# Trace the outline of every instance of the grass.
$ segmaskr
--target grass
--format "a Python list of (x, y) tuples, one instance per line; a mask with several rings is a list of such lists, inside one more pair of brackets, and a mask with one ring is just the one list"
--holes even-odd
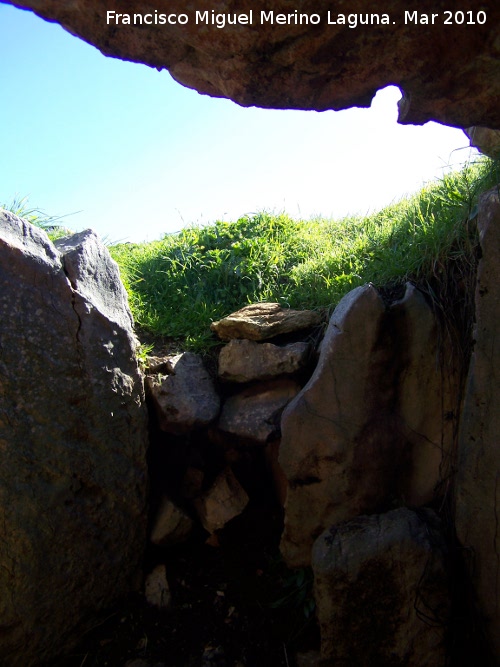
[(16, 196), (9, 203), (0, 204), (0, 207), (31, 223), (45, 230), (52, 241), (67, 235), (71, 231), (59, 223), (61, 219), (67, 216), (50, 216), (40, 209), (33, 207), (29, 204), (28, 197), (20, 197)]
[(168, 338), (184, 349), (204, 351), (216, 342), (209, 330), (210, 323), (249, 303), (265, 301), (274, 301), (293, 308), (325, 309), (329, 312), (348, 291), (359, 285), (370, 282), (379, 287), (395, 287), (409, 280), (434, 291), (451, 280), (459, 280), (457, 272), (464, 272), (474, 260), (476, 242), (474, 220), (479, 194), (499, 182), (499, 163), (486, 159), (481, 160), (424, 187), (420, 192), (367, 217), (352, 217), (336, 220), (319, 218), (312, 220), (295, 220), (284, 214), (261, 213), (243, 217), (232, 223), (218, 221), (208, 227), (192, 227), (150, 243), (116, 245), (109, 248), (120, 268), (135, 319), (141, 330), (151, 336)]

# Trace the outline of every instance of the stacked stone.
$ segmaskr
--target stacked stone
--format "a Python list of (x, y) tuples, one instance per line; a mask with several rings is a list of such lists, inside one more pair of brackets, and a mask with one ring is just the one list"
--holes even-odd
[[(249, 306), (212, 325), (213, 332), (228, 343), (219, 352), (217, 379), (211, 376), (202, 357), (190, 352), (151, 362), (146, 383), (160, 431), (169, 435), (160, 436), (156, 446), (168, 448), (176, 437), (184, 440), (184, 447), (189, 447), (186, 441), (203, 443), (204, 454), (194, 445), (195, 455), (185, 459), (177, 477), (183, 479), (178, 490), (168, 489), (160, 500), (150, 539), (154, 544), (166, 546), (187, 538), (195, 518), (210, 535), (215, 535), (231, 520), (243, 512), (249, 501), (249, 491), (242, 479), (241, 471), (258, 458), (263, 458), (281, 505), (285, 501), (286, 483), (277, 461), (281, 434), (280, 426), (282, 410), (301, 391), (311, 354), (311, 344), (303, 340), (294, 340), (290, 342), (290, 338), (304, 337), (322, 321), (319, 313), (312, 311), (297, 311), (281, 308), (278, 304), (264, 303)], [(278, 343), (268, 343), (269, 338), (278, 339)]]

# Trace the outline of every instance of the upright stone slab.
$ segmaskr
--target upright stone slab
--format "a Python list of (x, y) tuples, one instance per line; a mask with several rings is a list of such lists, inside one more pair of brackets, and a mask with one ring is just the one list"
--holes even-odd
[(499, 527), (500, 505), (500, 353), (499, 340), (500, 318), (500, 205), (498, 189), (495, 188), (482, 196), (479, 207), (478, 222), (482, 255), (479, 265), (476, 292), (476, 322), (474, 332), (474, 345), (464, 403), (459, 438), (459, 454), (456, 490), (456, 528), (458, 537), (464, 548), (463, 552), (469, 562), (471, 575), (480, 608), (497, 662), (500, 663), (500, 532)]
[[(284, 411), (281, 427), (282, 435), (279, 462), (289, 482), (285, 511), (285, 526), (280, 549), (290, 566), (309, 565), (312, 542), (330, 524), (366, 512), (367, 503), (375, 506), (385, 494), (385, 486), (382, 482), (381, 455), (372, 448), (379, 440), (376, 424), (367, 432), (366, 425), (378, 414), (380, 405), (379, 396), (387, 387), (378, 386), (380, 364), (386, 367), (387, 353), (381, 358), (376, 352), (380, 332), (386, 311), (384, 303), (376, 290), (371, 286), (356, 288), (342, 300), (335, 310), (321, 346), (320, 358), (314, 374), (305, 387)], [(365, 451), (362, 480), (355, 459), (355, 442), (360, 442)], [(385, 457), (388, 470), (392, 467), (393, 459), (388, 450)]]
[(41, 230), (2, 210), (0, 216), (0, 664), (16, 667), (36, 666), (72, 645), (98, 612), (129, 591), (142, 556), (145, 538), (146, 450), (147, 426), (141, 375), (137, 366), (131, 316), (117, 267), (97, 237), (88, 230), (54, 246)]
[(309, 565), (313, 540), (328, 526), (359, 515), (384, 511), (391, 507), (407, 504), (418, 506), (431, 502), (442, 492), (441, 480), (448, 476), (459, 394), (453, 363), (446, 363), (450, 356), (444, 336), (440, 336), (437, 321), (423, 294), (408, 284), (404, 298), (387, 306), (372, 286), (359, 287), (342, 299), (333, 314), (321, 348), (319, 362), (309, 382), (284, 410), (281, 426), (282, 437), (279, 460), (288, 481), (284, 531), (280, 549), (289, 566)]

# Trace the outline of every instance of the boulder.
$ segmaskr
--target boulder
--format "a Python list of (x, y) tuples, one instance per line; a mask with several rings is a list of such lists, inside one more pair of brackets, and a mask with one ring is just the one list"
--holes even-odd
[(450, 598), (445, 546), (438, 519), (432, 510), (413, 511), (401, 508), (381, 515), (363, 516), (339, 524), (324, 532), (315, 542), (312, 561), (317, 616), (321, 634), (321, 660), (318, 664), (339, 667), (373, 667), (441, 667), (447, 663), (445, 642), (450, 610)]
[(304, 310), (296, 310), (283, 308), (276, 303), (257, 303), (245, 307), (219, 321), (211, 323), (211, 328), (222, 340), (245, 339), (256, 341), (265, 340), (280, 335), (299, 331), (317, 326), (321, 321), (321, 316), (316, 311)]
[(282, 412), (286, 405), (297, 395), (301, 388), (297, 382), (289, 379), (282, 379), (257, 384), (245, 389), (230, 397), (225, 402), (217, 426), (224, 434), (228, 434), (234, 446), (239, 439), (243, 445), (248, 444), (264, 445), (271, 439), (279, 437)]
[(471, 146), (477, 148), (482, 153), (494, 159), (500, 158), (500, 130), (494, 130), (487, 128), (474, 126), (464, 130), (467, 136), (469, 137)]
[(5, 211), (0, 211), (0, 627), (0, 663), (14, 667), (37, 665), (72, 646), (92, 621), (92, 616), (131, 590), (142, 557), (146, 528), (146, 470), (147, 420), (141, 376), (136, 361), (132, 321), (118, 269), (104, 246), (90, 230), (60, 242), (56, 248), (41, 230)]
[(500, 533), (498, 529), (498, 518), (500, 514), (500, 411), (499, 407), (500, 385), (500, 350), (497, 343), (497, 337), (500, 318), (500, 268), (498, 260), (500, 253), (500, 203), (498, 189), (494, 188), (482, 196), (479, 204), (478, 221), (481, 255), (478, 269), (475, 304), (474, 345), (465, 394), (459, 437), (458, 472), (456, 482), (456, 532), (467, 560), (481, 615), (495, 655), (496, 664), (500, 663), (500, 579), (498, 575), (500, 563)]
[(193, 526), (192, 519), (179, 507), (170, 499), (164, 496), (161, 501), (155, 516), (151, 530), (150, 539), (153, 544), (164, 547), (183, 542), (188, 538)]
[(267, 380), (283, 375), (291, 375), (295, 374), (304, 368), (308, 360), (310, 347), (308, 343), (298, 342), (282, 346), (278, 346), (271, 343), (258, 343), (254, 341), (242, 339), (233, 339), (221, 349), (218, 362), (218, 375), (221, 380), (240, 383)]
[(63, 3), (58, 0), (9, 0), (12, 4), (33, 10), (45, 19), (58, 22), (71, 33), (91, 43), (106, 55), (143, 63), (159, 69), (167, 68), (175, 80), (204, 94), (229, 98), (243, 106), (324, 110), (368, 106), (377, 90), (391, 84), (399, 86), (405, 93), (399, 116), (400, 122), (418, 124), (433, 120), (460, 127), (476, 125), (500, 129), (500, 84), (499, 43), (500, 11), (497, 0), (471, 0), (462, 8), (436, 6), (432, 0), (421, 0), (416, 8), (401, 0), (386, 0), (385, 5), (376, 7), (368, 0), (351, 0), (348, 6), (334, 5), (328, 0), (319, 0), (313, 4), (294, 6), (284, 2), (271, 7), (246, 0), (208, 0), (186, 4), (184, 0), (170, 0), (167, 7), (159, 0), (131, 0), (122, 6), (111, 7), (97, 0)]
[(217, 530), (221, 529), (232, 519), (242, 513), (249, 501), (248, 495), (236, 478), (230, 467), (226, 467), (217, 477), (212, 485), (204, 495), (194, 500), (194, 505), (204, 528), (211, 534)]
[(178, 355), (167, 358), (165, 362), (166, 374), (147, 375), (147, 387), (155, 409), (160, 428), (164, 431), (175, 434), (182, 434), (207, 425), (217, 418), (220, 408), (220, 400), (213, 381), (200, 356), (189, 351)]
[(438, 324), (431, 308), (422, 294), (409, 284), (404, 298), (388, 307), (374, 288), (370, 286), (356, 288), (341, 300), (334, 312), (321, 347), (319, 362), (309, 382), (284, 411), (281, 424), (282, 437), (279, 461), (288, 481), (284, 531), (281, 544), (282, 553), (290, 566), (309, 565), (312, 542), (326, 527), (362, 514), (379, 512), (399, 504), (421, 505), (432, 501), (442, 493), (440, 482), (449, 472), (454, 430), (459, 402), (458, 382), (453, 369), (446, 362), (449, 358), (444, 335), (438, 336)]

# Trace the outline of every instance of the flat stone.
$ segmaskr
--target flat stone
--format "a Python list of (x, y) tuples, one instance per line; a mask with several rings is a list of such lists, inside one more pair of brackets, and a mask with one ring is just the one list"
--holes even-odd
[(308, 343), (300, 342), (279, 346), (269, 343), (258, 343), (254, 341), (243, 339), (233, 339), (221, 349), (218, 361), (218, 375), (221, 380), (240, 383), (267, 380), (283, 375), (291, 375), (295, 374), (305, 367), (308, 359), (310, 347)]
[(304, 330), (318, 325), (321, 321), (321, 316), (316, 311), (304, 310), (295, 310), (283, 308), (276, 303), (257, 303), (245, 307), (218, 321), (211, 324), (211, 328), (222, 340), (245, 339), (257, 341), (272, 338), (279, 335)]

